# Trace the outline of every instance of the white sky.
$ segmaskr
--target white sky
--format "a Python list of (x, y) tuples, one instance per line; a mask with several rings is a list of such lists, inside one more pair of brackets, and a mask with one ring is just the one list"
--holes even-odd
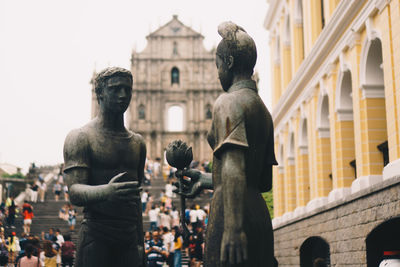
[(130, 69), (130, 55), (133, 48), (140, 52), (146, 45), (145, 36), (170, 20), (173, 14), (177, 14), (182, 22), (205, 35), (205, 45), (207, 49), (218, 44), (220, 38), (217, 32), (217, 27), (222, 21), (230, 20), (243, 27), (256, 41), (258, 52), (257, 70), (260, 76), (260, 94), (269, 108), (270, 107), (268, 33), (262, 26), (267, 10), (267, 0), (204, 0), (200, 1), (186, 0), (58, 0), (0, 0), (0, 161), (17, 165), (27, 171), (30, 162), (34, 162), (38, 165), (57, 164), (63, 161), (62, 150), (65, 137), (70, 130), (82, 126), (90, 120), (91, 100), (91, 88), (89, 81), (95, 68), (99, 70), (108, 66), (120, 66)]

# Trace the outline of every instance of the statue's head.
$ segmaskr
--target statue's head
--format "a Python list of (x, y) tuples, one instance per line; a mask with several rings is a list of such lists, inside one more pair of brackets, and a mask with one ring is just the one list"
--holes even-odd
[(129, 105), (131, 99), (132, 93), (132, 89), (133, 79), (132, 75), (130, 71), (122, 68), (116, 67), (111, 67), (105, 69), (98, 73), (95, 79), (95, 90), (100, 107), (103, 110), (114, 113), (121, 113), (125, 112)]
[(223, 39), (222, 39), (218, 45), (216, 53), (216, 62), (218, 70), (219, 79), (224, 90), (227, 91), (232, 84), (233, 78), (236, 75), (248, 76), (249, 79), (252, 76), (257, 57), (256, 45), (254, 41), (246, 32), (243, 28), (232, 22), (223, 22), (218, 27), (218, 32)]

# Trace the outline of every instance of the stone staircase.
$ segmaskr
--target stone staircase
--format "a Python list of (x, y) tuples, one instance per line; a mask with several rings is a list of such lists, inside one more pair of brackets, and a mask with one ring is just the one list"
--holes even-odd
[[(54, 194), (52, 190), (54, 183), (53, 175), (46, 181), (47, 187), (47, 191), (45, 195), (45, 202), (30, 203), (33, 207), (34, 217), (32, 221), (31, 230), (31, 234), (41, 237), (42, 232), (48, 233), (49, 228), (60, 229), (62, 235), (66, 234), (70, 234), (73, 242), (76, 243), (78, 237), (78, 233), (81, 222), (83, 218), (83, 208), (78, 207), (74, 207), (77, 211), (78, 214), (77, 219), (76, 226), (74, 231), (70, 231), (68, 224), (68, 222), (63, 220), (58, 217), (59, 211), (63, 205), (69, 203), (64, 200), (64, 194), (62, 193), (59, 201), (55, 201)], [(17, 236), (20, 236), (23, 231), (23, 219), (22, 214), (17, 214), (17, 217), (15, 221), (15, 228), (6, 228), (6, 234), (10, 234), (12, 232), (16, 232)]]
[[(160, 198), (160, 194), (165, 187), (166, 183), (162, 177), (153, 179), (150, 186), (143, 185), (143, 191), (147, 189), (154, 198), (154, 204), (161, 204)], [(195, 204), (197, 204), (203, 207), (210, 203), (211, 199), (211, 195), (205, 193), (200, 196), (194, 199), (186, 199), (186, 207), (190, 207)], [(186, 250), (182, 250), (182, 267), (188, 267), (190, 259), (189, 260), (189, 255), (186, 254)], [(143, 227), (144, 231), (148, 231), (150, 227), (150, 223), (148, 215), (143, 215)], [(172, 200), (173, 205), (180, 211), (180, 203), (181, 203), (179, 195), (176, 195)]]

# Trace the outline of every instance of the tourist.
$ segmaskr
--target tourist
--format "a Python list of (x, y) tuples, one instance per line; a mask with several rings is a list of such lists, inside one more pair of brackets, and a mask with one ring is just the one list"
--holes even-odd
[(179, 211), (175, 208), (177, 207), (173, 206), (171, 212), (170, 212), (172, 219), (172, 228), (177, 227), (175, 226), (179, 226)]
[(45, 193), (47, 189), (47, 186), (44, 180), (42, 178), (41, 181), (39, 185), (39, 189), (38, 191), (41, 203), (42, 202), (44, 202), (45, 198)]
[(17, 237), (15, 232), (12, 232), (10, 236), (8, 238), (6, 242), (7, 242), (8, 250), (8, 261), (11, 266), (13, 266), (15, 262), (17, 254), (20, 250), (19, 242), (18, 237)]
[(54, 183), (53, 190), (53, 192), (55, 197), (55, 201), (59, 201), (59, 199), (61, 192), (62, 187), (60, 183), (59, 182), (58, 180), (55, 185)]
[(74, 231), (74, 228), (76, 224), (76, 220), (77, 212), (75, 208), (73, 208), (72, 204), (69, 204), (68, 211), (68, 226), (69, 224), (70, 231)]
[(71, 267), (73, 266), (74, 258), (74, 254), (76, 249), (75, 245), (71, 242), (71, 236), (68, 234), (67, 233), (64, 237), (65, 242), (63, 243), (61, 247), (62, 267), (67, 267), (65, 266)]
[(25, 256), (22, 257), (18, 262), (17, 267), (39, 267), (40, 265), (40, 259), (37, 257), (33, 255), (34, 251), (34, 248), (32, 244), (27, 244), (25, 248)]
[(40, 259), (43, 263), (43, 265), (41, 266), (48, 267), (57, 267), (57, 251), (53, 248), (52, 243), (52, 242), (48, 240), (44, 240), (46, 241), (43, 241), (43, 250), (40, 254)]
[(181, 267), (182, 255), (182, 251), (181, 253), (183, 242), (183, 240), (181, 235), (177, 226), (176, 226), (172, 229), (172, 233), (174, 236), (174, 250), (173, 267)]
[(9, 257), (8, 246), (4, 237), (4, 233), (1, 234), (0, 249), (0, 266), (6, 266), (8, 262)]
[(157, 221), (158, 223), (158, 217), (159, 213), (154, 204), (149, 212), (150, 228), (149, 230), (151, 231), (155, 230), (158, 226)]
[(164, 258), (168, 258), (168, 253), (161, 239), (160, 238), (159, 233), (157, 230), (152, 232), (152, 238), (149, 242), (145, 243), (145, 253), (147, 257), (148, 263), (148, 267), (162, 267), (164, 262)]
[(166, 227), (167, 229), (171, 229), (171, 217), (168, 210), (164, 210), (164, 211), (160, 213), (160, 226), (162, 227)]
[(195, 230), (197, 226), (197, 213), (196, 206), (194, 205), (192, 205), (189, 215), (190, 219), (190, 224), (191, 224), (193, 229)]
[(205, 211), (202, 209), (201, 209), (199, 205), (196, 205), (197, 224), (198, 226), (202, 226), (203, 228), (204, 224), (204, 221), (207, 215)]
[(8, 211), (7, 222), (8, 227), (15, 228), (14, 224), (15, 224), (16, 206), (13, 197), (9, 197), (6, 201), (6, 206), (8, 207)]
[(43, 236), (42, 237), (43, 240), (47, 240), (52, 241), (54, 236), (55, 236), (54, 232), (54, 228), (49, 228), (49, 232), (47, 233)]
[(69, 218), (68, 211), (68, 204), (66, 204), (62, 206), (59, 211), (59, 218), (63, 220), (68, 221), (68, 216)]
[(38, 184), (39, 182), (37, 180), (32, 184), (31, 189), (31, 202), (35, 203), (37, 202), (38, 194), (39, 184)]
[(69, 201), (69, 196), (68, 185), (66, 184), (64, 184), (63, 189), (64, 195), (64, 199), (65, 201)]
[(33, 207), (26, 201), (25, 201), (22, 207), (22, 211), (24, 220), (23, 223), (24, 223), (23, 228), (23, 229), (26, 234), (30, 234), (30, 230), (32, 222), (32, 220), (34, 216), (33, 211)]
[(56, 239), (56, 242), (59, 246), (60, 248), (63, 242), (64, 244), (64, 238), (62, 234), (61, 233), (60, 229), (56, 229), (55, 235)]
[(173, 267), (174, 261), (174, 253), (175, 249), (174, 244), (174, 237), (175, 237), (169, 230), (169, 228), (165, 227), (163, 227), (163, 232), (162, 239), (167, 251), (168, 251), (168, 257), (166, 260), (168, 266)]
[(148, 192), (150, 192), (146, 189), (142, 194), (141, 196), (142, 208), (142, 212), (145, 213), (146, 209), (146, 207), (148, 199)]
[(203, 260), (204, 243), (204, 239), (203, 228), (200, 226), (199, 225), (196, 229), (196, 233), (194, 237), (195, 243), (195, 250), (194, 257), (196, 262), (195, 266), (198, 267), (202, 264)]

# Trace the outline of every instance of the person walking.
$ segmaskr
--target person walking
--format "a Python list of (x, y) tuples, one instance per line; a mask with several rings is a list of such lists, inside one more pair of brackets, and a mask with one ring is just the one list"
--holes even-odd
[(62, 187), (59, 181), (57, 181), (55, 185), (54, 183), (53, 190), (53, 192), (55, 197), (55, 201), (59, 201), (59, 199), (61, 192)]
[(24, 221), (23, 229), (25, 234), (29, 235), (33, 217), (34, 217), (33, 210), (33, 208), (26, 200), (23, 205), (22, 210)]
[(42, 178), (42, 181), (40, 183), (38, 193), (39, 193), (40, 201), (43, 202), (44, 202), (45, 198), (45, 193), (47, 189), (47, 186), (44, 180)]
[(37, 202), (38, 194), (39, 187), (38, 183), (39, 183), (37, 180), (32, 184), (31, 189), (31, 202), (35, 203)]

